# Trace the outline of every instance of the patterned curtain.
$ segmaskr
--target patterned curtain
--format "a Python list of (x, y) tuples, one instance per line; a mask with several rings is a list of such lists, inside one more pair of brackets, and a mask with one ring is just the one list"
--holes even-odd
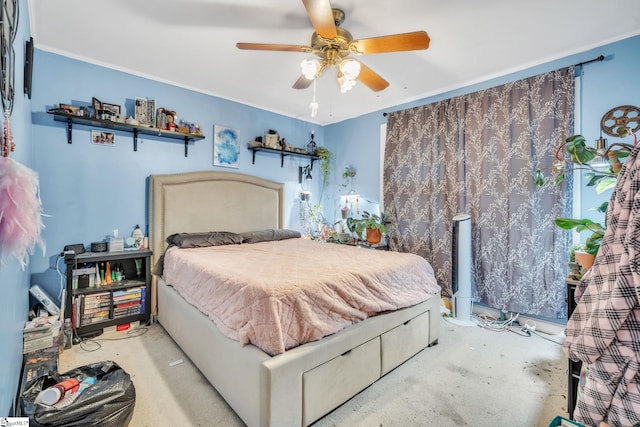
[(570, 216), (571, 202), (570, 186), (547, 183), (541, 189), (534, 186), (535, 169), (551, 170), (555, 148), (573, 133), (573, 67), (435, 103), (389, 114), (386, 154), (384, 164), (384, 204), (393, 221), (389, 242), (392, 249), (421, 255), (431, 262), (445, 294), (451, 294), (451, 260), (452, 218), (459, 213), (469, 213), (472, 221), (473, 280), (477, 299), (494, 308), (555, 318), (566, 317), (565, 284), (567, 272), (566, 264), (570, 234), (555, 227), (554, 217)]

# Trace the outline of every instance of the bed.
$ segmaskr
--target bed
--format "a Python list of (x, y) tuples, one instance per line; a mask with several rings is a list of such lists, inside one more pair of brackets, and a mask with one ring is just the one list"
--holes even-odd
[[(243, 345), (217, 326), (203, 311), (185, 300), (164, 276), (153, 276), (153, 315), (245, 423), (249, 426), (307, 426), (334, 409), (425, 348), (437, 343), (440, 317), (440, 299), (436, 292), (430, 298), (404, 308), (391, 310), (361, 320), (323, 338), (287, 349), (283, 352), (264, 351), (254, 344)], [(179, 233), (192, 233), (217, 230), (238, 233), (254, 230), (283, 229), (284, 185), (252, 176), (230, 172), (207, 171), (167, 175), (151, 175), (149, 179), (149, 238), (155, 263), (167, 248), (166, 237)], [(370, 249), (348, 248), (353, 251), (376, 253)], [(323, 243), (328, 246), (341, 246)]]

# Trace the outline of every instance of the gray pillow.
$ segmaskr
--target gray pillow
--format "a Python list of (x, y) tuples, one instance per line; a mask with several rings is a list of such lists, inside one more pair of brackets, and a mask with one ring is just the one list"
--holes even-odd
[(215, 232), (187, 233), (177, 233), (167, 237), (166, 242), (171, 246), (176, 246), (180, 248), (191, 248), (215, 246), (234, 244), (242, 244), (243, 238), (240, 234), (228, 232), (213, 231)]
[(284, 229), (268, 229), (264, 230), (240, 233), (243, 239), (242, 243), (256, 243), (268, 241), (274, 241), (301, 237), (300, 232), (294, 230)]

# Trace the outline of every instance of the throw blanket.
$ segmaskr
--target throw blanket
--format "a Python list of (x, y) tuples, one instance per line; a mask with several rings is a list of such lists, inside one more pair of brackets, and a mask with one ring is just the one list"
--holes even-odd
[(616, 187), (609, 202), (606, 231), (594, 264), (583, 278), (575, 293), (578, 304), (567, 324), (564, 348), (570, 358), (575, 361), (581, 360), (587, 372), (586, 379), (578, 397), (575, 415), (576, 420), (586, 425), (597, 425), (603, 420), (612, 426), (631, 426), (640, 424), (640, 309), (639, 304), (640, 294), (640, 168), (639, 147), (635, 147), (620, 172)]
[(279, 241), (188, 249), (171, 248), (166, 252), (164, 262), (164, 279), (184, 298), (213, 320), (222, 333), (244, 345), (251, 343), (271, 355), (281, 354), (286, 350), (337, 332), (354, 323), (383, 312), (411, 306), (426, 300), (440, 292), (430, 264), (422, 258), (412, 254), (381, 251), (296, 238)]

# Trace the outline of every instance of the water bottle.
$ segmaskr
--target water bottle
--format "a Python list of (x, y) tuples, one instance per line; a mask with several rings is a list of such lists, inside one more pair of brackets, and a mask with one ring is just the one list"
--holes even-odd
[(132, 232), (132, 237), (134, 240), (134, 247), (139, 248), (142, 246), (144, 236), (142, 231), (139, 225), (137, 224), (134, 229), (133, 234)]
[(67, 318), (66, 318), (64, 322), (64, 348), (66, 349), (70, 349), (72, 348), (73, 340), (73, 333), (71, 323), (71, 319)]

